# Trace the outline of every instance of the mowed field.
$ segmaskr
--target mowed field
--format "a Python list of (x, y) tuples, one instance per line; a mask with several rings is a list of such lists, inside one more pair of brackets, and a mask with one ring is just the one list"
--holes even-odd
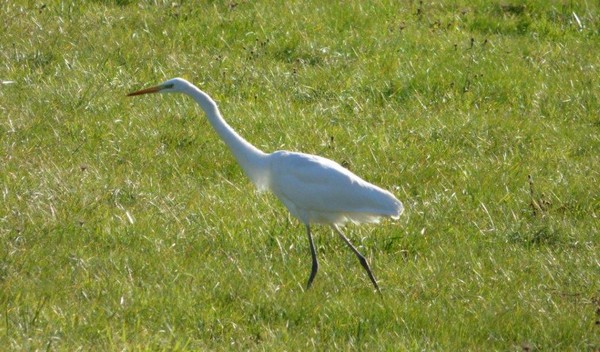
[[(600, 3), (596, 1), (242, 1), (0, 1), (0, 346), (9, 350), (351, 350), (600, 351)], [(344, 228), (347, 235), (367, 257), (382, 289), (379, 296), (348, 247), (327, 226), (313, 227), (321, 268), (310, 290), (304, 290), (310, 269), (310, 252), (304, 228), (273, 195), (256, 191), (194, 101), (182, 95), (125, 96), (130, 92), (179, 76), (188, 79), (216, 99), (227, 122), (253, 144), (267, 152), (284, 149), (320, 155), (335, 160), (369, 181), (393, 192), (406, 206), (400, 220)]]

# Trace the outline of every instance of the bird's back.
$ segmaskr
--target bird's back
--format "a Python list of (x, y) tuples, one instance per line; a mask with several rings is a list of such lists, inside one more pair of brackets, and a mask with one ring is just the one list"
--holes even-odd
[(318, 156), (291, 152), (279, 151), (270, 155), (270, 176), (269, 185), (271, 190), (287, 207), (291, 213), (305, 223), (342, 224), (349, 221), (358, 223), (365, 222), (376, 222), (382, 217), (389, 217), (396, 218), (403, 212), (403, 204), (389, 192), (367, 182), (335, 162)]

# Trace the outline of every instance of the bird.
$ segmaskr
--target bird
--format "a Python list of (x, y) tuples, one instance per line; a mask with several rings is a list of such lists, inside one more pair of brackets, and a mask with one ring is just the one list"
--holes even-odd
[(376, 290), (381, 293), (378, 283), (366, 259), (344, 234), (340, 227), (347, 223), (377, 223), (382, 218), (398, 219), (405, 207), (392, 193), (364, 180), (336, 162), (320, 156), (283, 150), (266, 153), (254, 146), (237, 133), (223, 118), (216, 102), (206, 93), (183, 78), (173, 78), (155, 86), (130, 93), (126, 96), (136, 96), (154, 93), (182, 93), (191, 97), (201, 107), (210, 123), (220, 138), (227, 146), (247, 176), (254, 184), (259, 192), (270, 191), (279, 199), (292, 215), (304, 224), (309, 243), (312, 263), (311, 270), (306, 286), (306, 291), (310, 288), (317, 273), (319, 265), (311, 230), (311, 225), (329, 225), (340, 238), (352, 251), (358, 259)]

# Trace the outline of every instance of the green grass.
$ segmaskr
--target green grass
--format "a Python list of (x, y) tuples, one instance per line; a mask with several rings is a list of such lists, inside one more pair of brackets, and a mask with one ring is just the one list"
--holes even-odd
[[(170, 1), (0, 2), (0, 79), (16, 83), (0, 85), (0, 345), (13, 350), (294, 350), (306, 349), (421, 350), (561, 350), (597, 351), (600, 347), (600, 191), (600, 7), (597, 1), (373, 1), (373, 2), (244, 1), (176, 2)], [(343, 163), (364, 178), (393, 191), (407, 206), (400, 220), (373, 226), (348, 226), (346, 232), (369, 259), (383, 291), (378, 297), (352, 253), (326, 227), (315, 230), (321, 269), (310, 291), (303, 290), (311, 264), (304, 229), (272, 195), (258, 195), (193, 102), (184, 96), (124, 97), (127, 92), (177, 76), (186, 77), (219, 101), (224, 116), (245, 138), (266, 151), (287, 149), (319, 154)]]

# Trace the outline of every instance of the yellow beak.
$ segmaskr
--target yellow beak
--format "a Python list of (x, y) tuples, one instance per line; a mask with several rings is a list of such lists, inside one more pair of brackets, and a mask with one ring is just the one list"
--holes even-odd
[(155, 93), (159, 92), (162, 88), (161, 86), (155, 86), (153, 87), (152, 87), (144, 89), (127, 94), (127, 96), (134, 96), (146, 94)]

